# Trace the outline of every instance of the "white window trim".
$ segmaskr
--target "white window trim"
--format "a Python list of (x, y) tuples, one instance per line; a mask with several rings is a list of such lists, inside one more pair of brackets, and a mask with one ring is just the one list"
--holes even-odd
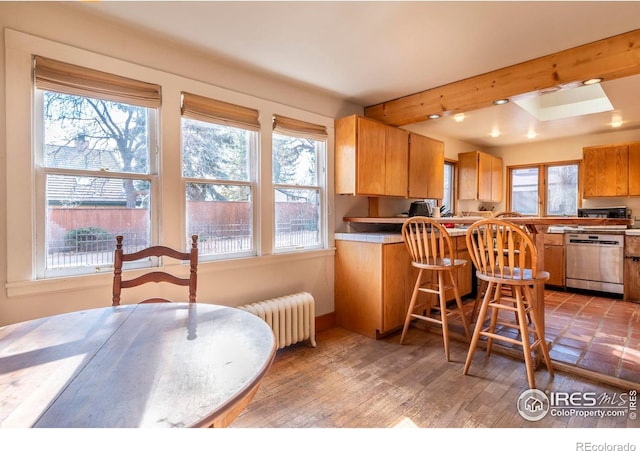
[[(32, 108), (34, 91), (32, 77), (32, 55), (36, 54), (65, 62), (162, 85), (163, 105), (160, 109), (160, 148), (180, 149), (180, 92), (184, 91), (254, 108), (260, 111), (261, 130), (259, 135), (258, 178), (260, 182), (256, 194), (255, 212), (259, 228), (255, 228), (257, 255), (253, 260), (272, 256), (273, 198), (271, 176), (271, 118), (275, 113), (326, 126), (328, 134), (324, 165), (326, 178), (325, 205), (322, 217), (324, 250), (307, 251), (310, 257), (324, 257), (328, 251), (332, 254), (333, 238), (329, 234), (333, 194), (333, 143), (334, 119), (329, 117), (158, 70), (9, 29), (5, 29), (5, 63), (6, 85), (12, 88), (6, 90), (7, 113), (6, 117), (7, 169), (6, 173), (7, 193), (6, 203), (7, 213), (7, 293), (8, 297), (57, 291), (72, 291), (96, 285), (111, 285), (112, 274), (95, 274), (65, 277), (56, 279), (35, 279), (36, 226), (33, 157), (34, 137), (32, 121), (33, 115)], [(185, 231), (185, 214), (175, 215), (176, 211), (184, 212), (185, 204), (181, 189), (181, 170), (162, 173), (163, 168), (180, 168), (181, 152), (164, 152), (160, 164), (161, 177), (158, 190), (159, 221), (151, 227), (157, 227), (160, 240), (167, 245), (177, 247), (183, 246)], [(223, 268), (247, 264), (247, 258), (204, 263), (198, 271), (208, 272), (207, 264)]]

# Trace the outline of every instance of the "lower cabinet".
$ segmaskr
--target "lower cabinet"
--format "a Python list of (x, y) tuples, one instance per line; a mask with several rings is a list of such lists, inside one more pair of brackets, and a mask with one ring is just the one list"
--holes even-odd
[(565, 287), (565, 259), (564, 234), (544, 234), (543, 240), (544, 244), (544, 257), (545, 271), (550, 272), (550, 277), (546, 284), (557, 287)]
[[(419, 271), (413, 267), (404, 243), (385, 244), (368, 242), (336, 240), (335, 276), (335, 306), (336, 322), (338, 326), (369, 337), (376, 338), (400, 329), (403, 325), (413, 288)], [(469, 262), (466, 266), (459, 269), (456, 275), (461, 297), (472, 292), (471, 271), (472, 267), (463, 237), (452, 237), (453, 246), (458, 246), (456, 252), (457, 258), (464, 258)], [(453, 289), (446, 293), (449, 300), (454, 298)], [(421, 292), (420, 296), (433, 296)]]
[(640, 236), (625, 236), (624, 268), (624, 300), (629, 301), (640, 302)]
[(355, 241), (341, 241), (336, 241), (335, 280), (335, 312), (337, 325), (349, 330), (374, 338), (394, 330), (402, 326), (408, 306), (412, 285), (411, 281), (413, 270), (408, 253), (403, 243), (384, 244)]

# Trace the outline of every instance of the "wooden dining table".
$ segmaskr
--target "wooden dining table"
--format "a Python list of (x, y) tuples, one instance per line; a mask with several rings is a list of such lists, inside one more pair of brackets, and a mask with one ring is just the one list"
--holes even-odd
[(261, 318), (236, 308), (203, 303), (150, 303), (91, 309), (36, 319), (0, 328), (0, 427), (97, 428), (225, 427), (229, 425), (252, 399), (275, 357), (276, 345), (272, 329)]

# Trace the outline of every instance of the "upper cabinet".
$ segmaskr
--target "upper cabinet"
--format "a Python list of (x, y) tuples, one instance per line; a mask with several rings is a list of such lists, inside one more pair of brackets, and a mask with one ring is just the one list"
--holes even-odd
[(640, 170), (640, 142), (633, 143), (587, 147), (583, 148), (583, 166), (584, 183), (583, 198), (598, 197), (640, 196), (640, 181), (636, 175)]
[(378, 197), (383, 196), (442, 199), (444, 187), (444, 142), (419, 135), (360, 116), (354, 115), (335, 120), (335, 193)]
[(458, 154), (459, 187), (458, 194), (458, 198), (462, 200), (478, 200), (488, 202), (500, 202), (502, 199), (502, 185), (503, 163), (501, 158), (479, 151), (472, 151)]
[(407, 193), (409, 143), (407, 131), (393, 127), (356, 115), (345, 117), (335, 121), (335, 188), (336, 194), (345, 194), (375, 196), (399, 196), (406, 197)]
[(435, 199), (442, 199), (444, 192), (444, 143), (440, 141), (420, 135), (411, 133), (409, 136), (409, 178), (408, 197), (412, 198)]

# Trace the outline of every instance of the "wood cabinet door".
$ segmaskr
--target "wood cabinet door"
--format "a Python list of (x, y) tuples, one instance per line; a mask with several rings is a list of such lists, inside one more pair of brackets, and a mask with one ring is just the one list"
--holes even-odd
[(385, 157), (386, 125), (360, 117), (358, 118), (357, 139), (357, 145), (356, 190), (357, 194), (370, 195), (385, 195)]
[(440, 141), (420, 135), (410, 134), (409, 157), (409, 192), (408, 196), (411, 198), (442, 199), (444, 192), (444, 143)]
[(461, 200), (473, 200), (477, 199), (478, 193), (478, 152), (466, 152), (458, 154), (458, 198)]
[(503, 163), (502, 159), (498, 157), (492, 156), (491, 158), (492, 162), (491, 167), (491, 202), (502, 202), (503, 182)]
[(493, 171), (493, 158), (491, 155), (480, 152), (478, 154), (478, 200), (487, 201), (491, 201), (493, 197), (492, 187)]
[(564, 279), (564, 264), (565, 260), (564, 251), (564, 246), (550, 245), (544, 245), (544, 257), (545, 271), (549, 272), (550, 276), (546, 284), (560, 287), (564, 287), (565, 284)]
[(408, 188), (409, 141), (409, 133), (405, 130), (393, 127), (386, 127), (385, 172), (385, 194), (389, 196), (397, 196), (406, 197)]
[(640, 196), (640, 142), (638, 142), (629, 144), (628, 151), (628, 196)]
[(584, 184), (583, 197), (615, 197), (628, 195), (628, 145), (619, 145), (617, 146), (603, 146), (583, 148)]

